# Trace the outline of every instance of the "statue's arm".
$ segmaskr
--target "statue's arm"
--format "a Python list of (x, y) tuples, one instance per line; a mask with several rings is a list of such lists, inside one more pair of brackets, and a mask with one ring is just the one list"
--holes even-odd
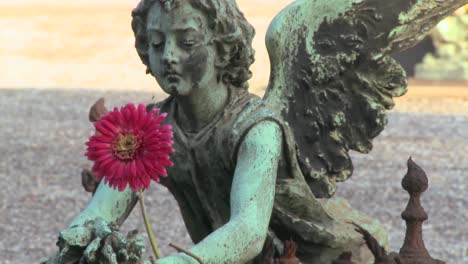
[[(266, 237), (274, 201), (276, 177), (282, 142), (282, 133), (279, 125), (271, 121), (262, 121), (253, 127), (248, 133), (239, 148), (235, 172), (231, 190), (231, 216), (229, 222), (211, 234), (192, 248), (190, 252), (200, 257), (205, 264), (234, 263), (245, 263), (258, 255), (261, 251)], [(182, 263), (189, 263), (198, 264), (194, 259), (184, 254), (178, 255), (162, 259), (157, 264)]]
[(124, 191), (120, 192), (110, 187), (102, 181), (101, 182), (97, 190), (91, 201), (85, 209), (71, 222), (69, 226), (81, 225), (90, 220), (94, 220), (99, 217), (108, 223), (120, 225), (127, 218), (137, 201), (137, 196), (128, 186)]

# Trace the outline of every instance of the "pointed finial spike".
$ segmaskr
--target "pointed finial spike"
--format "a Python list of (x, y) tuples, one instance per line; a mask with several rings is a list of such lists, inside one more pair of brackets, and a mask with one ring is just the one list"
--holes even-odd
[(413, 161), (411, 157), (408, 160), (407, 165), (408, 169), (406, 174), (402, 181), (402, 187), (407, 191), (410, 193), (421, 193), (425, 191), (428, 187), (428, 179), (425, 172), (424, 171), (420, 166)]

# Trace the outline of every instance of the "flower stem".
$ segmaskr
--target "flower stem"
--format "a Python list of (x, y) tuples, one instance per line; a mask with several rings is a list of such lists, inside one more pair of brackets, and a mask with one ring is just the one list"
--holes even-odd
[(153, 233), (151, 227), (147, 214), (146, 209), (144, 203), (144, 197), (143, 193), (144, 193), (143, 189), (140, 189), (139, 192), (139, 199), (142, 213), (144, 220), (147, 233), (156, 258), (157, 259), (161, 258), (160, 257), (160, 256), (157, 244)]

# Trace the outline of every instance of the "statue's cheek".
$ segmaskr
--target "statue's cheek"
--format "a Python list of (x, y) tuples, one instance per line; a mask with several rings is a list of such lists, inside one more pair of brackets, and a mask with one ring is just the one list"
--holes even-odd
[(185, 68), (185, 72), (189, 73), (191, 79), (193, 83), (198, 84), (204, 77), (210, 71), (214, 71), (214, 67), (209, 65), (214, 65), (212, 60), (208, 59), (213, 56), (210, 51), (207, 47), (200, 47), (193, 50), (189, 57)]
[(149, 64), (153, 75), (157, 76), (161, 71), (162, 69), (161, 55), (159, 51), (158, 53), (154, 48), (149, 48), (148, 53)]

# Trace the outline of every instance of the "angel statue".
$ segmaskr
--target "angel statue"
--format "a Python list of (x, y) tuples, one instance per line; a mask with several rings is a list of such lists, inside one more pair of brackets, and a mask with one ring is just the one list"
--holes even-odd
[[(298, 0), (290, 4), (275, 17), (268, 29), (266, 43), (271, 63), (271, 73), (265, 96), (261, 98), (248, 92), (249, 66), (254, 62), (254, 52), (251, 45), (255, 31), (239, 10), (235, 0), (142, 0), (132, 12), (136, 49), (147, 70), (169, 96), (161, 102), (148, 106), (168, 113), (167, 122), (173, 126), (176, 152), (170, 156), (175, 165), (168, 169), (169, 177), (161, 179), (161, 183), (173, 194), (180, 208), (186, 227), (195, 245), (187, 250), (207, 264), (234, 263), (264, 263), (265, 240), (274, 246), (274, 256), (281, 256), (285, 241), (292, 240), (297, 246), (296, 256), (302, 263), (329, 264), (343, 252), (353, 252), (353, 257), (367, 263), (364, 241), (351, 223), (357, 223), (382, 240), (385, 236), (376, 222), (347, 207), (337, 207), (333, 197), (337, 183), (347, 180), (354, 170), (348, 151), (353, 150), (366, 153), (372, 149), (371, 140), (379, 134), (387, 123), (386, 111), (394, 106), (393, 97), (403, 95), (407, 89), (404, 70), (388, 55), (415, 45), (440, 20), (468, 2), (467, 0)], [(98, 225), (121, 225), (139, 198), (129, 188), (120, 193), (101, 182), (90, 203), (61, 234), (59, 243), (61, 249), (57, 263), (92, 263), (78, 257), (89, 248), (86, 233), (92, 226), (89, 221), (100, 219)], [(197, 264), (196, 259), (184, 253), (155, 260), (159, 264)], [(70, 241), (80, 241), (83, 247), (73, 251), (75, 257), (65, 258), (64, 248), (70, 250)], [(118, 248), (106, 247), (107, 255), (118, 254)]]

